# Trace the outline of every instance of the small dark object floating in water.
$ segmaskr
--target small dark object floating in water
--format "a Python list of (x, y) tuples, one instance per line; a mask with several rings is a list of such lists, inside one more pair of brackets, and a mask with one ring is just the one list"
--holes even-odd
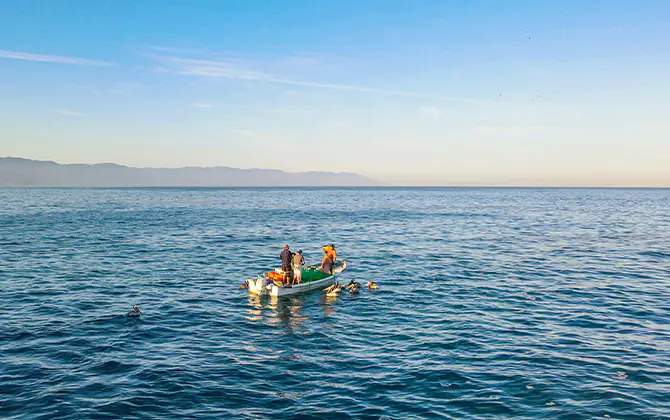
[(128, 317), (139, 317), (143, 314), (137, 306), (133, 306), (133, 311), (129, 311), (127, 314)]
[(361, 288), (361, 284), (358, 282), (352, 279), (346, 287), (347, 289), (352, 290), (350, 289), (356, 288), (360, 289)]

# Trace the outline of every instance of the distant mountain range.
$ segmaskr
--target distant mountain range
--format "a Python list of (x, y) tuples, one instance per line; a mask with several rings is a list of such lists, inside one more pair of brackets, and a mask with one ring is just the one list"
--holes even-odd
[(226, 167), (134, 168), (111, 163), (97, 164), (60, 164), (50, 161), (39, 161), (20, 158), (7, 157), (0, 159), (0, 186), (63, 186), (86, 187), (133, 187), (152, 186), (156, 187), (179, 186), (207, 187), (248, 186), (371, 186), (380, 185), (377, 181), (355, 173), (308, 172), (294, 173), (264, 169), (241, 169)]

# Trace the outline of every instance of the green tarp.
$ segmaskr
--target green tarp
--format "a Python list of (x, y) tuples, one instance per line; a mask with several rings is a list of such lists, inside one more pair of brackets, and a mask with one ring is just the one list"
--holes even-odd
[(302, 270), (302, 282), (304, 283), (319, 280), (331, 275), (322, 272), (315, 268), (307, 267)]

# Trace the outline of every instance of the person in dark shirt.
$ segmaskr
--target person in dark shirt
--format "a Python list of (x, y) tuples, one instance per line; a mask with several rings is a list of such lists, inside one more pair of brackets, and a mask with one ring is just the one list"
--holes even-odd
[(280, 255), (282, 262), (282, 270), (284, 274), (283, 281), (287, 285), (292, 269), (291, 264), (292, 266), (292, 254), (289, 248), (288, 243), (284, 248)]

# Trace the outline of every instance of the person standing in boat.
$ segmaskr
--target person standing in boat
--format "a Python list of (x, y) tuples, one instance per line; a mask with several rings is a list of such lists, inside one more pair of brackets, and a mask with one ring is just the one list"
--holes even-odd
[(324, 255), (321, 265), (320, 269), (323, 273), (332, 274), (332, 267), (336, 259), (336, 254), (335, 250), (334, 245), (331, 244), (323, 247)]
[(284, 274), (283, 278), (283, 282), (288, 285), (291, 274), (292, 268), (291, 266), (292, 254), (289, 249), (289, 245), (287, 243), (280, 255), (282, 262), (282, 270)]
[(298, 250), (296, 254), (294, 254), (293, 259), (293, 269), (294, 273), (293, 280), (293, 284), (300, 284), (302, 275), (302, 266), (305, 262), (302, 254), (302, 250)]
[(335, 264), (336, 260), (336, 256), (337, 256), (334, 244), (331, 244), (327, 253), (329, 256), (332, 262), (332, 264)]

